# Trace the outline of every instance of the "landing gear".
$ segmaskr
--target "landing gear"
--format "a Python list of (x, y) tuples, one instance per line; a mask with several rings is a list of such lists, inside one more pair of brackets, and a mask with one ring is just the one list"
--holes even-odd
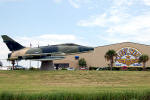
[(12, 63), (12, 70), (14, 70), (15, 66), (15, 60), (14, 60), (10, 63)]
[(50, 61), (42, 61), (41, 64), (40, 70), (54, 70), (54, 65), (52, 60)]

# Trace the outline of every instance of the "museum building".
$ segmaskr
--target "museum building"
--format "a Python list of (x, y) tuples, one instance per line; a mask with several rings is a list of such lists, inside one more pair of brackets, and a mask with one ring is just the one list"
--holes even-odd
[[(139, 63), (138, 62), (139, 57), (143, 54), (147, 54), (150, 58), (150, 45), (138, 44), (139, 43), (126, 42), (122, 42), (124, 43), (120, 43), (108, 45), (96, 47), (95, 46), (94, 51), (87, 52), (83, 53), (75, 54), (66, 56), (66, 58), (61, 60), (58, 60), (54, 61), (55, 66), (60, 67), (72, 67), (77, 68), (79, 67), (78, 63), (78, 59), (75, 57), (83, 58), (85, 59), (88, 67), (108, 67), (109, 65), (109, 63), (104, 57), (107, 51), (111, 49), (115, 50), (117, 54), (117, 56), (115, 60), (114, 67), (124, 67), (122, 66), (131, 67), (142, 67), (143, 65)], [(150, 67), (150, 60), (149, 60), (146, 65), (146, 66)]]

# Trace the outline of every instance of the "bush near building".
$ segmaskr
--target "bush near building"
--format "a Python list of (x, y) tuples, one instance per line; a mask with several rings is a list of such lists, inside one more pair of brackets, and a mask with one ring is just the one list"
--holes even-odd
[(82, 59), (79, 59), (78, 63), (80, 67), (87, 67), (87, 64), (85, 59), (84, 58), (80, 58)]

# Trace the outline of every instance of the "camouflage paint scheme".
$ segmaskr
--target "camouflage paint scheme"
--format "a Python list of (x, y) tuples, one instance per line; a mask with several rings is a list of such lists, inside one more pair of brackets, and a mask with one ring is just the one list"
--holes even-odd
[(66, 53), (67, 54), (78, 53), (92, 51), (95, 49), (91, 47), (89, 47), (83, 46), (71, 43), (55, 45), (44, 46), (31, 48), (27, 47), (25, 47), (15, 41), (6, 35), (2, 35), (3, 40), (6, 44), (10, 51), (12, 51), (12, 53), (8, 54), (8, 60), (12, 61), (19, 60), (34, 60), (45, 61), (49, 61), (58, 59), (62, 59), (65, 58)]

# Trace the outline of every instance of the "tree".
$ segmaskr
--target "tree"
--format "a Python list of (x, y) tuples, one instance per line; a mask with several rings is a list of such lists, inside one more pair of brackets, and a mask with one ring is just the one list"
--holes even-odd
[(139, 63), (143, 63), (143, 70), (145, 70), (146, 64), (146, 63), (149, 59), (149, 56), (146, 54), (144, 54), (140, 56), (139, 59)]
[(108, 50), (105, 55), (106, 56), (104, 56), (107, 61), (111, 61), (110, 62), (111, 71), (114, 63), (114, 59), (117, 55), (116, 51), (111, 49), (112, 50)]
[(80, 58), (82, 59), (79, 59), (78, 63), (80, 67), (86, 67), (87, 66), (86, 62), (84, 58)]

